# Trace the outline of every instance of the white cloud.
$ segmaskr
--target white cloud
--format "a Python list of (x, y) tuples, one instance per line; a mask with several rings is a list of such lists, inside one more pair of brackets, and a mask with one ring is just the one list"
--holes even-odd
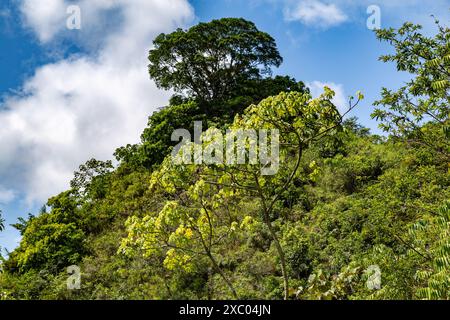
[[(20, 94), (7, 97), (0, 106), (0, 180), (5, 187), (24, 193), (29, 202), (43, 202), (50, 196), (65, 189), (78, 165), (92, 157), (103, 159), (111, 158), (116, 147), (137, 142), (150, 114), (168, 101), (168, 93), (161, 92), (149, 78), (147, 70), (147, 55), (154, 37), (161, 32), (168, 32), (179, 26), (183, 26), (193, 18), (192, 8), (186, 0), (81, 0), (76, 2), (82, 9), (83, 28), (77, 37), (81, 44), (97, 42), (102, 44), (88, 55), (72, 57), (38, 68), (33, 76), (25, 82)], [(32, 0), (22, 0), (21, 7), (27, 24), (36, 34), (40, 41), (49, 45), (63, 33), (67, 33), (65, 21), (66, 7), (75, 1), (53, 0), (38, 1)], [(102, 19), (105, 10), (115, 9), (116, 22)], [(98, 34), (90, 30), (103, 30), (102, 37), (98, 39)]]
[(24, 18), (28, 25), (35, 30), (40, 40), (44, 42), (49, 41), (58, 31), (64, 27), (64, 15), (67, 7), (64, 0), (42, 0), (40, 1), (26, 0), (21, 3), (20, 10), (25, 13)]
[(307, 82), (306, 85), (310, 90), (312, 97), (316, 98), (321, 95), (324, 91), (324, 87), (326, 86), (335, 92), (335, 96), (332, 101), (337, 108), (338, 108), (341, 113), (346, 112), (348, 104), (348, 99), (345, 93), (344, 88), (342, 84), (338, 84), (331, 82), (311, 81), (313, 82)]
[(434, 15), (443, 23), (449, 21), (450, 17), (449, 3), (448, 0), (435, 0), (431, 1), (415, 0), (379, 0), (375, 1), (371, 0), (253, 0), (262, 5), (268, 4), (283, 9), (285, 21), (297, 21), (309, 27), (317, 27), (325, 29), (340, 25), (345, 22), (348, 23), (355, 23), (365, 27), (368, 16), (367, 9), (370, 5), (376, 5), (380, 7), (381, 11), (381, 28), (394, 27), (398, 27), (406, 21), (422, 24), (425, 30), (435, 30), (434, 19), (429, 16)]
[(368, 6), (373, 5), (379, 6), (381, 11), (381, 28), (393, 27), (397, 28), (407, 21), (423, 25), (425, 30), (435, 30), (434, 20), (430, 15), (434, 15), (444, 23), (448, 22), (450, 18), (450, 8), (448, 0), (435, 0), (431, 1), (415, 0), (379, 0), (375, 1), (371, 0), (336, 0), (332, 2), (335, 3), (355, 22), (363, 22), (360, 17), (368, 18), (367, 10)]
[(287, 6), (284, 11), (285, 19), (288, 21), (299, 21), (308, 26), (316, 26), (322, 28), (326, 28), (338, 25), (348, 20), (348, 18), (341, 9), (334, 4), (329, 4), (316, 0), (303, 0), (292, 6)]

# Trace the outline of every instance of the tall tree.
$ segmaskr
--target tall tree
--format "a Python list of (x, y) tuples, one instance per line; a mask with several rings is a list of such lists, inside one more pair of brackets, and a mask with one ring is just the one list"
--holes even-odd
[[(450, 156), (450, 146), (448, 142), (450, 137), (450, 44), (450, 28), (442, 26), (436, 21), (438, 32), (434, 37), (428, 37), (421, 32), (422, 26), (406, 23), (396, 31), (394, 28), (377, 30), (376, 35), (382, 41), (386, 41), (394, 47), (395, 53), (379, 57), (383, 62), (396, 62), (397, 70), (407, 72), (411, 75), (411, 79), (406, 85), (395, 91), (383, 87), (382, 94), (382, 99), (374, 103), (385, 108), (378, 108), (373, 112), (372, 117), (382, 121), (380, 127), (386, 131), (398, 136), (403, 135), (416, 144), (426, 145), (448, 160)], [(429, 122), (440, 128), (435, 135), (425, 134), (430, 127), (422, 126), (424, 122)]]
[(169, 34), (160, 34), (154, 41), (155, 48), (149, 52), (149, 73), (159, 87), (165, 89), (172, 89), (180, 93), (185, 93), (203, 102), (208, 102), (226, 99), (232, 90), (236, 89), (242, 81), (259, 78), (264, 74), (270, 74), (270, 66), (279, 66), (282, 61), (274, 40), (269, 34), (259, 31), (253, 23), (244, 19), (232, 18), (225, 18), (205, 23), (201, 23), (187, 30), (179, 29)]
[[(267, 98), (258, 105), (250, 106), (242, 116), (237, 116), (230, 129), (239, 130), (278, 130), (280, 143), (278, 155), (271, 154), (269, 161), (264, 161), (262, 157), (259, 164), (250, 163), (219, 166), (218, 171), (221, 175), (217, 181), (211, 181), (210, 174), (206, 183), (219, 184), (229, 190), (238, 189), (245, 192), (259, 200), (261, 212), (261, 222), (266, 225), (272, 238), (279, 259), (283, 279), (284, 293), (284, 299), (289, 299), (289, 279), (286, 262), (285, 252), (280, 243), (278, 234), (274, 225), (274, 221), (278, 215), (277, 210), (281, 197), (296, 180), (300, 181), (304, 179), (301, 174), (300, 167), (304, 152), (308, 149), (311, 143), (333, 134), (340, 130), (343, 119), (331, 101), (335, 93), (325, 86), (324, 93), (318, 98), (313, 100), (310, 94), (296, 92), (282, 93), (277, 96)], [(358, 93), (357, 101), (352, 103), (353, 97), (350, 101), (348, 113), (363, 99), (363, 95)], [(276, 172), (265, 171), (276, 163), (279, 168)], [(249, 147), (258, 143), (250, 138), (246, 142)], [(259, 149), (259, 155), (267, 154), (268, 150)], [(273, 139), (278, 139), (272, 135), (270, 139), (274, 143)]]
[[(293, 183), (295, 179), (302, 179), (299, 169), (303, 154), (312, 142), (332, 133), (340, 128), (342, 117), (331, 102), (335, 93), (325, 87), (325, 92), (319, 99), (311, 99), (310, 94), (295, 92), (285, 93), (265, 99), (258, 105), (250, 106), (243, 115), (237, 117), (229, 129), (237, 134), (243, 130), (279, 130), (280, 153), (276, 155), (271, 147), (270, 161), (265, 161), (264, 153), (268, 156), (268, 149), (258, 148), (257, 135), (244, 137), (238, 144), (236, 152), (238, 157), (248, 146), (248, 158), (250, 153), (259, 154), (260, 163), (256, 163), (251, 160), (242, 164), (239, 160), (234, 164), (217, 163), (213, 165), (201, 164), (178, 165), (168, 156), (159, 170), (154, 172), (151, 185), (161, 187), (173, 200), (168, 202), (158, 214), (150, 214), (141, 219), (134, 217), (128, 221), (128, 237), (123, 243), (124, 251), (130, 245), (137, 245), (146, 254), (164, 251), (166, 264), (171, 265), (175, 262), (187, 266), (193, 254), (198, 255), (202, 254), (208, 257), (235, 297), (237, 297), (234, 287), (219, 266), (214, 255), (215, 246), (224, 243), (238, 226), (246, 220), (245, 216), (229, 213), (240, 211), (230, 209), (237, 195), (258, 199), (260, 203), (260, 215), (252, 218), (259, 219), (267, 226), (279, 258), (282, 273), (285, 299), (289, 298), (289, 282), (284, 251), (273, 223), (277, 216), (277, 207), (281, 196)], [(229, 146), (218, 129), (211, 128), (203, 134), (203, 156), (214, 153), (219, 157), (221, 146), (227, 145), (225, 153), (234, 153), (234, 146)], [(180, 149), (180, 155), (186, 152), (192, 155), (193, 143), (188, 143)], [(270, 137), (271, 145), (276, 145), (276, 138), (272, 133)], [(350, 110), (362, 99), (361, 93), (356, 104), (350, 104)]]

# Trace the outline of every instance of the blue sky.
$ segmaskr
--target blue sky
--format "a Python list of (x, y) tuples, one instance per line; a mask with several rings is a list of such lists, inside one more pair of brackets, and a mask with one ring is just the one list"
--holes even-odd
[[(364, 125), (379, 133), (376, 123), (370, 119), (372, 104), (379, 97), (380, 87), (397, 88), (407, 79), (407, 75), (397, 73), (394, 66), (377, 61), (380, 55), (391, 51), (388, 46), (377, 41), (372, 31), (366, 27), (368, 5), (378, 5), (381, 15), (381, 27), (397, 27), (407, 20), (424, 24), (426, 32), (433, 33), (433, 21), (429, 15), (434, 13), (443, 23), (450, 21), (450, 2), (445, 0), (426, 1), (410, 0), (334, 0), (185, 0), (5, 0), (0, 5), (0, 207), (8, 224), (16, 222), (18, 217), (37, 212), (47, 198), (67, 188), (71, 175), (78, 165), (90, 158), (109, 159), (117, 146), (137, 142), (149, 114), (166, 103), (170, 93), (159, 91), (146, 75), (146, 56), (152, 40), (159, 32), (169, 32), (177, 27), (187, 27), (196, 23), (222, 17), (242, 17), (254, 21), (258, 28), (271, 34), (276, 40), (285, 63), (274, 73), (292, 76), (308, 84), (316, 94), (325, 83), (337, 91), (336, 103), (342, 108), (348, 96), (360, 89), (367, 96), (364, 102), (354, 113)], [(67, 7), (74, 4), (81, 8), (82, 30), (70, 30), (66, 29)], [(13, 249), (16, 245), (20, 235), (9, 226), (0, 236), (0, 247)]]

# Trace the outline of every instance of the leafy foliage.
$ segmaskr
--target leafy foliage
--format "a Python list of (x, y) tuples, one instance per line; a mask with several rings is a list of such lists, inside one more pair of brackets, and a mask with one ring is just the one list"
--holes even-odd
[[(399, 30), (389, 29), (381, 29), (376, 32), (378, 39), (388, 42), (394, 46), (396, 53), (389, 55), (384, 55), (380, 59), (385, 62), (391, 61), (396, 63), (398, 70), (410, 73), (413, 77), (407, 84), (396, 91), (383, 88), (382, 97), (376, 104), (387, 107), (387, 109), (376, 109), (371, 116), (383, 122), (379, 126), (386, 131), (395, 134), (405, 135), (413, 141), (426, 144), (448, 159), (450, 151), (448, 141), (450, 137), (449, 133), (450, 77), (450, 29), (441, 25), (436, 21), (438, 32), (434, 37), (427, 37), (420, 32), (421, 26), (406, 22)], [(431, 137), (423, 133), (428, 127), (419, 127), (422, 122), (431, 120), (439, 124), (442, 128), (439, 134)]]
[(100, 197), (104, 191), (101, 186), (105, 184), (105, 177), (110, 173), (113, 168), (112, 161), (107, 161), (105, 162), (94, 159), (91, 159), (79, 167), (79, 171), (74, 173), (74, 177), (70, 184), (71, 188), (76, 192), (79, 197), (83, 197), (88, 194), (95, 197)]
[(224, 18), (219, 20), (214, 20), (208, 23), (200, 23), (186, 31), (180, 29), (170, 34), (161, 34), (154, 41), (155, 48), (150, 51), (149, 56), (150, 63), (149, 70), (151, 76), (160, 88), (171, 89), (180, 92), (186, 91), (191, 96), (198, 98), (202, 101), (213, 101), (222, 100), (228, 96), (230, 91), (236, 88), (242, 80), (258, 78), (261, 72), (266, 73), (270, 72), (270, 65), (279, 66), (282, 61), (273, 38), (266, 33), (259, 31), (253, 23), (243, 19), (231, 18)]
[[(70, 190), (50, 199), (38, 214), (22, 218), (14, 226), (23, 235), (20, 245), (5, 258), (0, 258), (0, 299), (406, 299), (449, 299), (450, 243), (448, 141), (448, 29), (440, 26), (436, 37), (426, 37), (420, 33), (420, 27), (408, 23), (398, 30), (378, 30), (378, 37), (393, 44), (395, 53), (381, 59), (395, 62), (399, 70), (411, 73), (413, 79), (397, 92), (385, 89), (374, 116), (390, 136), (373, 135), (353, 118), (345, 120), (332, 103), (333, 92), (326, 87), (320, 97), (313, 99), (303, 84), (289, 77), (262, 78), (262, 71), (281, 62), (272, 39), (243, 19), (224, 19), (159, 37), (158, 45), (152, 54), (154, 73), (167, 62), (178, 70), (165, 69), (160, 75), (160, 87), (176, 87), (186, 95), (173, 95), (170, 105), (151, 115), (139, 145), (129, 145), (116, 151), (120, 165), (91, 159), (75, 171)], [(202, 136), (202, 145), (187, 143), (179, 150), (180, 154), (201, 148), (202, 154), (220, 157), (219, 146), (226, 146), (224, 162), (179, 164), (169, 155), (174, 145), (170, 138), (173, 129), (191, 128), (194, 120), (203, 121), (209, 128)], [(245, 129), (267, 130), (267, 143), (279, 141), (278, 161), (250, 161), (250, 153), (268, 152), (250, 134), (243, 139), (244, 150), (228, 146), (223, 132)], [(66, 267), (76, 263), (82, 270), (81, 290), (66, 290)], [(242, 77), (233, 77), (228, 58), (234, 56), (243, 72)], [(199, 66), (218, 63), (217, 74), (198, 72)], [(218, 89), (214, 79), (218, 74), (226, 78), (221, 80), (235, 85)], [(212, 76), (197, 93), (185, 89)], [(380, 270), (379, 287), (371, 286), (374, 268)], [(227, 162), (228, 154), (236, 152), (245, 162)], [(350, 100), (350, 110), (364, 97), (359, 93)], [(194, 79), (189, 79), (183, 72), (197, 71)], [(266, 44), (259, 51), (255, 49), (260, 41)], [(275, 164), (276, 171), (265, 174)], [(241, 45), (245, 54), (238, 55)]]
[[(437, 216), (428, 217), (427, 221), (418, 221), (410, 230), (411, 235), (414, 240), (416, 246), (420, 248), (423, 252), (427, 252), (428, 263), (420, 270), (416, 274), (416, 279), (425, 285), (416, 291), (416, 295), (421, 299), (450, 299), (450, 215), (450, 205), (447, 201), (439, 210)], [(430, 234), (434, 236), (433, 242), (429, 240)], [(424, 249), (424, 244), (429, 247)]]
[(197, 101), (174, 97), (169, 105), (154, 113), (149, 118), (147, 127), (141, 135), (141, 144), (137, 145), (129, 145), (117, 149), (115, 155), (122, 164), (126, 164), (134, 168), (152, 168), (160, 164), (171, 151), (176, 142), (171, 140), (171, 136), (173, 131), (180, 128), (188, 129), (192, 133), (194, 121), (202, 121), (205, 125), (214, 126), (221, 128), (232, 122), (236, 114), (242, 113), (249, 105), (257, 104), (262, 100), (270, 96), (277, 95), (281, 92), (288, 92), (295, 91), (303, 93), (307, 93), (308, 91), (303, 82), (297, 82), (294, 78), (277, 76), (273, 78), (269, 78), (248, 80), (244, 82), (230, 94), (229, 100), (223, 101), (215, 101), (208, 104), (210, 117), (205, 114)]

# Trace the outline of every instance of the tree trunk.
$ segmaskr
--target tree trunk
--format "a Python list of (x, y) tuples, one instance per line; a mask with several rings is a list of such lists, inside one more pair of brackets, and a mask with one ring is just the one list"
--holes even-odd
[(270, 220), (268, 214), (266, 216), (266, 224), (272, 237), (275, 244), (276, 249), (281, 262), (281, 267), (284, 285), (284, 300), (288, 300), (289, 294), (289, 279), (288, 277), (284, 252), (274, 231)]
[(238, 300), (238, 296), (232, 284), (225, 275), (219, 266), (215, 259), (209, 251), (207, 254), (207, 255), (210, 259), (212, 261), (213, 265), (216, 270), (221, 276), (225, 282), (232, 293), (233, 297), (237, 300)]

